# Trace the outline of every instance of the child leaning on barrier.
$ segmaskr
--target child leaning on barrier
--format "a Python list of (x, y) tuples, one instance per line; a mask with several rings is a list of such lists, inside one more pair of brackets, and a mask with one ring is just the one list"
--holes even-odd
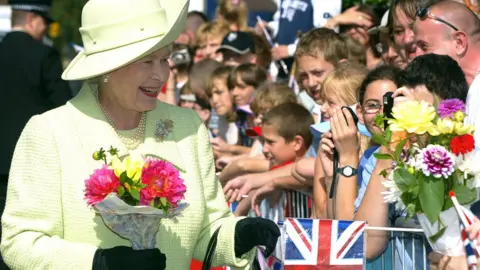
[[(304, 106), (295, 103), (284, 103), (272, 109), (265, 114), (262, 120), (261, 128), (256, 131), (263, 141), (263, 153), (269, 162), (269, 171), (276, 170), (293, 163), (298, 160), (304, 157), (312, 141), (312, 135), (310, 131), (310, 127), (313, 123), (313, 117)], [(283, 190), (301, 190), (309, 187), (290, 176), (272, 179), (257, 190), (250, 194), (252, 202), (252, 207), (257, 215), (272, 219), (276, 221), (283, 220), (284, 215), (293, 214), (284, 212), (282, 198)], [(268, 202), (264, 202), (264, 213), (260, 209), (261, 202), (268, 197)], [(239, 197), (234, 190), (229, 197)]]

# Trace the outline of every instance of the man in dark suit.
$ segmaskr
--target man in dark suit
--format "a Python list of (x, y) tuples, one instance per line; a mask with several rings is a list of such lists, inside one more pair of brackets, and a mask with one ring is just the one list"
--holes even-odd
[(72, 97), (68, 84), (61, 79), (62, 67), (58, 52), (53, 48), (45, 45), (41, 42), (52, 19), (48, 15), (52, 0), (9, 0), (12, 10), (12, 32), (8, 33), (0, 44), (0, 119), (1, 127), (0, 138), (0, 215), (3, 211), (6, 188), (11, 161), (16, 143), (25, 125), (31, 117), (62, 105)]

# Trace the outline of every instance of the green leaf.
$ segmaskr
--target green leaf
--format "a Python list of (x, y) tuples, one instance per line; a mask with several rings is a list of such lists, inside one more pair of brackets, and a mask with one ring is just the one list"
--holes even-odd
[(395, 170), (393, 177), (395, 182), (402, 192), (408, 191), (411, 187), (415, 186), (417, 182), (415, 176), (410, 173), (404, 168), (399, 168)]
[(384, 137), (382, 137), (384, 136), (376, 133), (372, 133), (372, 135), (371, 139), (376, 143), (380, 145), (386, 145), (386, 141)]
[(445, 211), (451, 208), (451, 207), (455, 207), (454, 206), (453, 202), (450, 197), (447, 197), (445, 201), (445, 203), (443, 207), (442, 211)]
[(128, 176), (127, 176), (126, 172), (122, 172), (120, 176), (120, 180), (119, 178), (121, 184), (124, 185), (126, 183), (127, 183)]
[(131, 187), (133, 187), (135, 183), (133, 181), (130, 177), (126, 176), (126, 183)]
[(399, 159), (400, 159), (401, 154), (403, 149), (405, 145), (408, 140), (408, 138), (406, 138), (402, 140), (396, 145), (395, 150), (395, 157)]
[(394, 159), (391, 154), (378, 153), (374, 153), (374, 157), (380, 160), (392, 160)]
[(119, 186), (117, 189), (117, 191), (120, 197), (124, 196), (125, 192), (125, 188), (123, 186)]
[(165, 197), (161, 197), (160, 200), (160, 204), (164, 207), (168, 205), (168, 202), (166, 198)]
[(389, 173), (388, 174), (387, 170), (382, 170), (379, 175), (383, 177), (383, 178), (387, 178)]
[(464, 185), (456, 184), (453, 187), (453, 192), (454, 190), (457, 199), (461, 205), (464, 205), (472, 202), (476, 200), (477, 194), (476, 189), (470, 189)]
[(140, 194), (138, 190), (136, 189), (130, 189), (130, 194), (135, 200), (139, 201), (140, 199)]
[(415, 209), (416, 207), (414, 203), (411, 203), (406, 206), (407, 215), (407, 219), (408, 217), (412, 217), (416, 214)]
[(444, 227), (441, 229), (435, 234), (429, 237), (429, 240), (434, 243), (445, 233), (446, 227)]
[(445, 199), (445, 187), (443, 179), (439, 179), (432, 177), (428, 177), (421, 175), (418, 179), (420, 189), (419, 190), (419, 198), (423, 212), (428, 219), (432, 224), (437, 221), (442, 210), (444, 205)]
[(391, 142), (392, 134), (392, 132), (388, 127), (385, 131), (385, 141), (388, 142), (386, 143)]
[(415, 186), (414, 186), (409, 189), (409, 193), (411, 193), (414, 197), (418, 197), (419, 191), (419, 186), (417, 185)]

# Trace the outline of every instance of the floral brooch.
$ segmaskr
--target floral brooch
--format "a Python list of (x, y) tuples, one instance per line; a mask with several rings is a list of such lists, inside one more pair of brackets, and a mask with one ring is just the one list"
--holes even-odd
[(172, 132), (173, 128), (173, 121), (169, 119), (163, 120), (164, 119), (160, 120), (156, 123), (156, 128), (155, 135), (157, 139), (157, 140), (162, 141)]

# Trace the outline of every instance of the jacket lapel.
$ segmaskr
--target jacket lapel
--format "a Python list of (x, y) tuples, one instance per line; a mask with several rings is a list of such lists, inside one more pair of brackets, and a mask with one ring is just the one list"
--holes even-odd
[(168, 106), (163, 103), (158, 103), (157, 108), (147, 113), (146, 137), (144, 143), (139, 148), (141, 153), (158, 158), (171, 162), (176, 168), (185, 173), (185, 168), (177, 146), (178, 140), (175, 135), (179, 133), (174, 121), (170, 132), (162, 139), (157, 134), (158, 125), (161, 121), (172, 120), (173, 122), (173, 118), (169, 110)]

